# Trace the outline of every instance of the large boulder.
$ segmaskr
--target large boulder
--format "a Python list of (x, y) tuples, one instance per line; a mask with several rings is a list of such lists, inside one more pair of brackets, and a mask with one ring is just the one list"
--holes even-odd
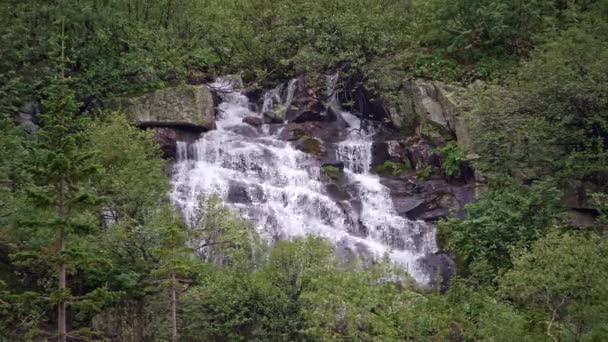
[(428, 139), (417, 136), (413, 136), (405, 139), (377, 141), (372, 144), (372, 168), (385, 164), (386, 162), (401, 163), (416, 171), (421, 171), (425, 169), (434, 170), (440, 168), (442, 162), (439, 154), (435, 152), (435, 148), (431, 144)]
[(299, 138), (295, 143), (295, 148), (299, 150), (312, 155), (318, 158), (324, 157), (328, 153), (324, 145), (323, 141), (317, 138), (308, 136), (305, 135)]
[(313, 81), (307, 76), (300, 76), (292, 85), (292, 92), (291, 97), (285, 112), (285, 119), (290, 122), (300, 123), (309, 122), (315, 122), (332, 121), (336, 119), (334, 115), (325, 107), (325, 88)]
[(254, 127), (258, 127), (262, 126), (263, 122), (262, 118), (257, 117), (253, 116), (250, 116), (243, 118), (242, 122), (250, 125)]
[(126, 97), (115, 99), (113, 106), (127, 114), (129, 118), (142, 127), (172, 127), (203, 131), (215, 129), (215, 114), (213, 96), (207, 85), (181, 85), (151, 92), (137, 97)]
[(395, 140), (384, 141), (374, 142), (372, 145), (372, 156), (371, 167), (373, 168), (383, 164), (387, 161), (396, 162), (410, 162), (407, 159), (406, 151), (403, 146), (399, 141)]
[(475, 185), (470, 183), (456, 184), (451, 184), (441, 177), (431, 177), (429, 179), (415, 182), (411, 180), (395, 179), (384, 178), (380, 181), (389, 188), (392, 201), (398, 214), (412, 220), (436, 221), (442, 218), (446, 218), (454, 211), (459, 217), (463, 214), (464, 206), (469, 203), (475, 200)]
[(450, 135), (457, 138), (459, 145), (466, 149), (470, 146), (470, 140), (467, 129), (464, 104), (459, 100), (457, 95), (459, 88), (436, 81), (430, 81), (419, 79), (407, 80), (403, 82), (399, 94), (391, 104), (390, 109), (390, 119), (393, 124), (398, 127), (402, 127), (413, 131), (420, 122), (424, 122), (437, 128), (443, 135)]
[(297, 123), (299, 122), (290, 122), (284, 126), (279, 135), (279, 139), (286, 141), (294, 141), (299, 139), (303, 136), (309, 136), (321, 139), (325, 142), (337, 142), (343, 140), (348, 135), (347, 124), (341, 120), (337, 120), (332, 122), (324, 122), (314, 121)]

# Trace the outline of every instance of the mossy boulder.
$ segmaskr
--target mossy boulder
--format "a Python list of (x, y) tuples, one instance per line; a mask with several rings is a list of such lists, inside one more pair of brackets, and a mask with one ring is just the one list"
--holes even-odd
[(267, 111), (263, 113), (263, 122), (267, 124), (281, 124), (284, 122), (285, 118), (285, 108), (278, 108), (276, 109), (271, 111)]
[(215, 129), (215, 113), (212, 93), (206, 85), (181, 85), (150, 92), (139, 96), (118, 98), (113, 101), (111, 106), (126, 113), (128, 117), (142, 127), (175, 127), (201, 131)]
[(295, 145), (296, 149), (313, 155), (319, 158), (321, 158), (325, 156), (327, 152), (325, 147), (323, 143), (320, 139), (314, 137), (306, 136), (306, 135), (301, 137), (296, 141)]
[(342, 168), (338, 166), (329, 164), (326, 164), (322, 166), (321, 171), (321, 178), (327, 181), (337, 181), (342, 177), (343, 173), (343, 166)]

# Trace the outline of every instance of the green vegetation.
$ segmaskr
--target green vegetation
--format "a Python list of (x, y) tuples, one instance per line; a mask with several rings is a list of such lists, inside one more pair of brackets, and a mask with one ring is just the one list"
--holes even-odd
[(334, 181), (339, 180), (342, 176), (343, 173), (341, 169), (333, 165), (323, 165), (321, 171), (321, 176), (326, 179), (330, 181)]
[[(0, 3), (0, 281), (0, 341), (82, 340), (99, 341), (328, 341), (602, 341), (608, 339), (608, 246), (607, 242), (608, 207), (608, 4), (599, 0), (233, 0), (99, 0), (27, 1), (5, 0)], [(205, 82), (219, 74), (240, 74), (251, 89), (271, 86), (297, 75), (308, 74), (313, 80), (340, 69), (344, 80), (355, 80), (390, 101), (408, 77), (421, 77), (463, 85), (470, 149), (465, 151), (453, 142), (436, 149), (443, 157), (442, 174), (451, 181), (462, 176), (465, 167), (473, 167), (489, 180), (478, 202), (468, 205), (463, 218), (453, 217), (438, 224), (442, 246), (457, 259), (457, 275), (445, 292), (417, 288), (406, 275), (384, 263), (365, 267), (337, 263), (328, 242), (313, 237), (265, 247), (249, 222), (223, 206), (217, 197), (201, 199), (198, 214), (188, 223), (165, 202), (169, 184), (153, 133), (139, 130), (120, 113), (103, 111), (103, 104), (114, 96), (126, 96), (185, 82)], [(442, 142), (442, 130), (417, 118), (405, 118), (403, 132), (417, 134)], [(14, 125), (19, 113), (40, 107), (37, 132)], [(384, 175), (399, 176), (411, 170), (409, 164), (389, 161), (374, 170)], [(582, 228), (567, 219), (571, 213), (589, 215), (591, 222)], [(324, 165), (321, 173), (334, 181), (342, 176), (339, 168)], [(420, 178), (428, 178), (433, 170), (429, 167), (417, 171)], [(480, 157), (467, 160), (469, 152)]]
[(545, 318), (548, 322), (544, 327), (547, 336), (563, 340), (602, 340), (608, 332), (604, 319), (608, 308), (605, 299), (608, 294), (608, 271), (606, 258), (597, 256), (606, 256), (608, 246), (605, 237), (594, 235), (588, 236), (574, 232), (561, 233), (551, 230), (545, 237), (533, 244), (529, 250), (520, 250), (514, 259), (513, 269), (501, 276), (500, 283), (500, 292), (504, 297), (512, 299), (517, 303), (523, 303), (531, 315), (538, 315)]
[(411, 166), (409, 165), (409, 161), (401, 162), (396, 162), (388, 160), (383, 163), (374, 167), (374, 172), (383, 175), (387, 175), (396, 177), (403, 175), (411, 169)]
[(492, 283), (499, 271), (510, 268), (512, 260), (511, 255), (513, 247), (523, 248), (528, 246), (537, 239), (545, 234), (546, 230), (559, 223), (560, 200), (560, 193), (551, 182), (538, 182), (528, 187), (514, 184), (501, 184), (488, 192), (480, 201), (467, 205), (467, 214), (464, 220), (453, 219), (441, 222), (439, 228), (447, 249), (456, 253), (461, 274), (467, 274), (470, 278), (482, 283)]
[(436, 151), (444, 156), (444, 159), (441, 165), (442, 171), (447, 177), (456, 178), (460, 177), (462, 172), (463, 168), (467, 166), (467, 162), (465, 154), (463, 150), (455, 143), (451, 142), (444, 146), (436, 149)]
[(428, 165), (417, 171), (417, 177), (421, 179), (421, 180), (425, 180), (429, 178), (432, 174), (433, 173), (433, 169), (432, 166)]

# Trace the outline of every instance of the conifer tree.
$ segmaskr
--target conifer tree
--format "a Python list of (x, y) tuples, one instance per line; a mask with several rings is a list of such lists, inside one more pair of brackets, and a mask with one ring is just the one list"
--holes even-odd
[(171, 341), (178, 342), (178, 328), (177, 315), (178, 297), (180, 293), (186, 291), (193, 283), (196, 278), (196, 265), (200, 264), (200, 260), (196, 256), (193, 249), (187, 246), (188, 236), (188, 232), (181, 219), (174, 210), (167, 208), (161, 208), (156, 214), (152, 224), (153, 227), (157, 232), (159, 239), (158, 247), (153, 250), (159, 261), (158, 265), (151, 275), (156, 279), (153, 283), (157, 285), (156, 288), (167, 290), (169, 295), (170, 305)]
[(84, 138), (76, 117), (79, 112), (79, 106), (65, 76), (65, 38), (62, 22), (61, 47), (58, 63), (58, 74), (51, 82), (46, 91), (46, 98), (43, 102), (45, 112), (42, 116), (43, 126), (37, 133), (38, 143), (34, 151), (35, 162), (32, 170), (36, 184), (29, 192), (38, 207), (46, 211), (46, 219), (38, 224), (53, 231), (54, 240), (51, 244), (54, 251), (52, 260), (57, 266), (57, 274), (58, 280), (57, 289), (51, 298), (57, 305), (57, 325), (58, 341), (65, 342), (68, 338), (66, 307), (71, 298), (67, 281), (69, 260), (67, 250), (68, 238), (72, 235), (90, 232), (93, 227), (86, 218), (85, 210), (95, 205), (95, 197), (86, 191), (87, 179), (97, 170), (90, 161), (91, 154), (82, 152), (80, 147)]

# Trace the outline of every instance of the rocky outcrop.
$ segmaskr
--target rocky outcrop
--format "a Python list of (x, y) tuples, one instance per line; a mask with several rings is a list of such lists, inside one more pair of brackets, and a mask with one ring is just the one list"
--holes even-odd
[(35, 132), (38, 128), (38, 116), (41, 112), (41, 105), (36, 102), (27, 102), (21, 106), (18, 110), (15, 120), (23, 130), (24, 129), (26, 132), (31, 133)]
[(561, 203), (567, 209), (566, 218), (570, 224), (576, 227), (587, 227), (594, 224), (599, 213), (598, 213), (596, 208), (592, 203), (592, 194), (594, 193), (601, 192), (601, 187), (590, 182), (570, 180), (568, 184), (563, 184), (562, 187), (563, 195)]
[(335, 120), (335, 117), (330, 117), (325, 104), (324, 88), (318, 86), (306, 76), (301, 76), (293, 84), (293, 96), (285, 113), (285, 119), (290, 122), (300, 123), (317, 121), (316, 122), (330, 121)]
[(372, 146), (372, 168), (383, 164), (388, 161), (393, 162), (406, 163), (415, 171), (419, 171), (429, 167), (433, 171), (437, 171), (440, 167), (442, 162), (441, 157), (435, 150), (428, 140), (423, 138), (415, 136), (403, 139), (395, 139), (375, 142)]
[(201, 132), (215, 128), (215, 113), (212, 93), (206, 85), (183, 85), (155, 91), (137, 97), (119, 98), (114, 101), (113, 106), (126, 113), (128, 117), (142, 127), (165, 127), (184, 128), (193, 131), (197, 130)]
[(213, 96), (209, 88), (205, 85), (181, 85), (151, 92), (140, 96), (117, 98), (110, 102), (109, 107), (122, 111), (132, 120), (142, 128), (154, 130), (156, 140), (162, 148), (164, 158), (175, 158), (177, 153), (177, 141), (194, 142), (202, 132), (215, 128), (215, 113)]
[(320, 139), (325, 142), (334, 142), (339, 141), (345, 137), (348, 133), (346, 129), (347, 126), (342, 121), (336, 121), (329, 123), (312, 121), (314, 122), (306, 122), (298, 123), (294, 122), (286, 124), (280, 134), (280, 139), (287, 141), (294, 141), (303, 136), (311, 136)]
[(442, 177), (437, 176), (433, 176), (426, 180), (400, 179), (385, 178), (381, 182), (391, 190), (391, 197), (396, 209), (399, 214), (412, 220), (436, 221), (442, 218), (447, 218), (453, 211), (458, 216), (462, 216), (465, 205), (475, 200), (475, 188), (474, 184), (468, 183), (450, 183)]
[(369, 89), (365, 85), (364, 78), (359, 74), (355, 74), (345, 80), (344, 84), (338, 95), (339, 98), (345, 109), (362, 118), (367, 120), (382, 121), (387, 118), (390, 118), (390, 107), (388, 101), (381, 96), (378, 92)]
[(419, 125), (420, 121), (435, 126), (443, 135), (450, 135), (455, 138), (462, 147), (466, 149), (470, 146), (470, 140), (467, 127), (466, 118), (464, 112), (463, 104), (458, 101), (457, 94), (459, 88), (436, 81), (430, 81), (418, 79), (404, 81), (398, 95), (390, 107), (390, 120), (397, 127), (402, 127), (410, 125)]
[(462, 214), (465, 205), (474, 201), (477, 186), (472, 174), (463, 169), (462, 176), (458, 179), (451, 179), (444, 176), (441, 171), (442, 156), (438, 154), (426, 138), (414, 137), (381, 141), (372, 144), (372, 169), (382, 177), (382, 183), (390, 189), (392, 201), (398, 213), (407, 218), (413, 220), (435, 221), (447, 217), (453, 213)]
[(387, 161), (398, 162), (403, 162), (407, 160), (407, 156), (406, 151), (403, 145), (397, 140), (390, 140), (386, 141), (376, 142), (372, 145), (372, 157), (371, 168), (381, 165)]

